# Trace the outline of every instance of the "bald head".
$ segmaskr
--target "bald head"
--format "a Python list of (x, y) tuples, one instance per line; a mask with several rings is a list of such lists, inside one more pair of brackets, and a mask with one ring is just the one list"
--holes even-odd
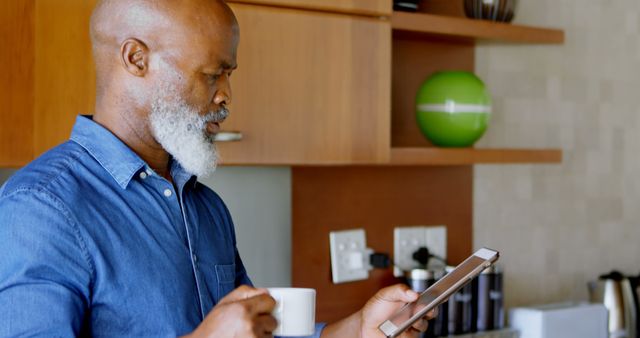
[[(193, 112), (202, 116), (223, 110), (231, 101), (231, 92), (229, 78), (236, 65), (236, 54), (239, 36), (237, 21), (230, 8), (221, 0), (99, 0), (91, 19), (91, 36), (96, 67), (96, 104), (95, 119), (136, 150), (132, 143), (139, 142), (142, 146), (153, 150), (168, 151), (168, 146), (163, 144), (154, 133), (149, 121), (154, 105), (161, 101), (164, 108), (171, 106), (173, 110), (184, 107), (185, 114)], [(206, 126), (209, 133), (217, 132), (217, 124)]]
[(212, 28), (219, 34), (229, 28), (237, 28), (237, 23), (231, 10), (225, 3), (219, 0), (186, 0), (182, 1), (168, 0), (99, 0), (94, 10), (91, 20), (91, 35), (94, 48), (108, 44), (112, 46), (117, 46), (128, 38), (137, 38), (145, 41), (150, 44), (161, 44), (176, 39), (180, 40), (185, 38), (185, 34), (201, 34)]
[(193, 48), (199, 50), (203, 57), (209, 56), (203, 47), (207, 44), (219, 42), (224, 39), (233, 39), (232, 35), (238, 35), (238, 27), (235, 17), (230, 9), (224, 2), (217, 0), (187, 0), (183, 1), (167, 0), (99, 0), (91, 19), (91, 35), (98, 76), (98, 87), (104, 87), (104, 82), (109, 80), (110, 72), (122, 61), (120, 53), (122, 45), (129, 39), (137, 40), (153, 53), (161, 54), (171, 58), (180, 58), (180, 52), (187, 48)]

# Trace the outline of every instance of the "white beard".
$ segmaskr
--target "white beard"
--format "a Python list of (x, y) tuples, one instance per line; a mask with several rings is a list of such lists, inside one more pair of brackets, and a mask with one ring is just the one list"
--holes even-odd
[(189, 173), (198, 177), (205, 177), (212, 174), (217, 167), (218, 155), (213, 137), (207, 134), (205, 125), (209, 122), (221, 122), (230, 114), (224, 107), (216, 112), (210, 112), (203, 116), (199, 114), (197, 109), (189, 105), (179, 94), (175, 87), (168, 86), (166, 82), (162, 88), (158, 88), (154, 94), (149, 121), (152, 131), (157, 142)]

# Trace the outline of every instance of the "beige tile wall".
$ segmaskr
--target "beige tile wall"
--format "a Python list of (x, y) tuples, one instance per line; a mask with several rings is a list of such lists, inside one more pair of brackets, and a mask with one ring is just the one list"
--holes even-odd
[(502, 263), (506, 269), (506, 293), (508, 306), (585, 299), (587, 295), (585, 283), (599, 274), (615, 268), (628, 273), (640, 274), (640, 1), (633, 0), (521, 0), (515, 23), (565, 28), (567, 42), (562, 46), (540, 46), (488, 44), (478, 46), (476, 68), (491, 90), (495, 101), (492, 126), (477, 146), (512, 147), (561, 147), (565, 158), (561, 165), (521, 166), (477, 166), (475, 170), (474, 246), (493, 246), (503, 251)]

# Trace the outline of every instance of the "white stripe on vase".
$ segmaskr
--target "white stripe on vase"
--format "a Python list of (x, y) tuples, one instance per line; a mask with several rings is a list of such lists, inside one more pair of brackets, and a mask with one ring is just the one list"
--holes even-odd
[(471, 104), (460, 104), (453, 102), (448, 102), (444, 104), (421, 104), (417, 106), (418, 111), (427, 112), (459, 113), (491, 113), (491, 105)]

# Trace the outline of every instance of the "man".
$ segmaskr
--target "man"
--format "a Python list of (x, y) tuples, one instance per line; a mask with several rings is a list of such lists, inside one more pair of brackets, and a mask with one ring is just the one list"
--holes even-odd
[[(196, 180), (214, 171), (217, 156), (213, 141), (220, 125), (229, 114), (226, 108), (231, 99), (229, 78), (236, 67), (236, 51), (240, 32), (232, 12), (223, 2), (215, 0), (105, 0), (98, 3), (91, 20), (91, 33), (97, 72), (97, 97), (94, 117), (78, 117), (69, 141), (51, 150), (20, 171), (0, 189), (0, 336), (70, 337), (74, 336), (119, 337), (270, 337), (277, 324), (271, 314), (275, 302), (264, 290), (253, 288), (237, 252), (231, 216), (219, 197)], [(401, 285), (380, 290), (361, 310), (346, 319), (326, 326), (319, 325), (315, 337), (382, 337), (376, 327), (404, 303), (415, 300), (417, 295)], [(426, 329), (426, 318), (416, 324), (409, 335)]]

